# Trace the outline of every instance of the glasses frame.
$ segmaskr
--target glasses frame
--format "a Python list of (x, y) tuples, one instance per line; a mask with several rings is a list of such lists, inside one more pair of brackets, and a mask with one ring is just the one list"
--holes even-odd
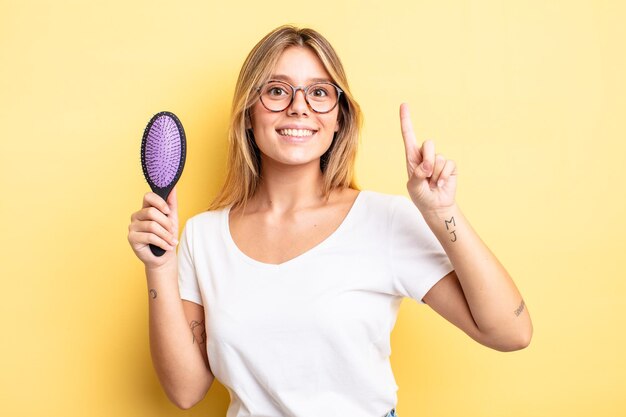
[[(260, 86), (256, 90), (259, 95), (259, 99), (264, 107), (269, 111), (274, 113), (278, 113), (283, 111), (290, 107), (292, 104), (298, 91), (302, 90), (304, 95), (305, 101), (309, 109), (318, 114), (325, 114), (334, 110), (338, 105), (341, 95), (344, 91), (339, 87), (333, 83), (328, 81), (322, 81), (313, 83), (307, 86), (294, 86), (286, 81), (282, 80), (270, 79)], [(261, 92), (264, 87), (271, 82), (279, 82), (289, 86), (292, 91), (292, 95), (288, 104), (282, 110), (273, 110), (267, 107), (267, 106), (263, 101)], [(321, 84), (328, 84), (333, 86), (337, 92), (337, 99), (333, 107), (326, 111), (319, 111), (314, 109), (308, 101), (307, 93), (310, 88)]]

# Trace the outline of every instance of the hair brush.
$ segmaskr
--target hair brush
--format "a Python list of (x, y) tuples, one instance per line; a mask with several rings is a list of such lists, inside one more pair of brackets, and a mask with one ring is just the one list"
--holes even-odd
[[(141, 147), (141, 162), (144, 176), (153, 192), (166, 200), (170, 193), (181, 176), (184, 167), (186, 155), (186, 139), (183, 127), (177, 116), (170, 112), (162, 111), (153, 116), (144, 130)], [(163, 256), (165, 250), (150, 243), (150, 249), (155, 256)]]

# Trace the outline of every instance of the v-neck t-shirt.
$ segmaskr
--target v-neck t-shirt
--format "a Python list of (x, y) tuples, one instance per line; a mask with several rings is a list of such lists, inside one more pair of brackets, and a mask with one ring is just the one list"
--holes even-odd
[(181, 298), (204, 306), (209, 365), (216, 378), (229, 392), (231, 400), (226, 417), (318, 417), (322, 416), (381, 417), (397, 404), (397, 388), (390, 364), (390, 337), (402, 298), (409, 297), (420, 302), (429, 289), (453, 269), (447, 255), (413, 203), (408, 198), (362, 190), (340, 226), (322, 242), (298, 256), (280, 264), (268, 264), (249, 257), (238, 248), (229, 231), (229, 208), (199, 213), (188, 220), (183, 230), (178, 251), (179, 286)]

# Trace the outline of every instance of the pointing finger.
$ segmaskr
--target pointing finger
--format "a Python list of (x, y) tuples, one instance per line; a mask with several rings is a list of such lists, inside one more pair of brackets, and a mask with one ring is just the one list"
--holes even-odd
[(400, 107), (400, 118), (402, 135), (404, 140), (405, 150), (408, 156), (414, 153), (417, 146), (412, 124), (410, 117), (409, 108), (407, 103), (402, 103)]

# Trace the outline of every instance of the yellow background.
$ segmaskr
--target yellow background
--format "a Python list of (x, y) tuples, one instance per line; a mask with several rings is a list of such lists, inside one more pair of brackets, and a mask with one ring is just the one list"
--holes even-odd
[(425, 416), (626, 416), (625, 255), (626, 77), (626, 11), (622, 2), (596, 1), (327, 1), (305, 2), (211, 1), (0, 1), (0, 175), (1, 181), (0, 414), (4, 416), (224, 416), (229, 398), (224, 388), (215, 383), (204, 402), (187, 412), (180, 411), (167, 401), (152, 370), (147, 337), (147, 292), (142, 264), (134, 256), (127, 241), (127, 226), (148, 187), (141, 174), (139, 152), (142, 131), (152, 114), (165, 109), (175, 112), (183, 121), (188, 137), (188, 160), (178, 188), (181, 221), (205, 209), (224, 178), (227, 121), (236, 77), (247, 52), (266, 33), (283, 22), (312, 27), (322, 32), (336, 47), (366, 117), (356, 174), (362, 188), (405, 195), (405, 166), (398, 116), (399, 103), (409, 101), (418, 139), (433, 139), (441, 152), (459, 164), (458, 201), (475, 228), (509, 270), (523, 294), (534, 321), (534, 340), (525, 351), (503, 354), (478, 345), (427, 308), (405, 299), (392, 338), (392, 362), (399, 387), (399, 416)]

